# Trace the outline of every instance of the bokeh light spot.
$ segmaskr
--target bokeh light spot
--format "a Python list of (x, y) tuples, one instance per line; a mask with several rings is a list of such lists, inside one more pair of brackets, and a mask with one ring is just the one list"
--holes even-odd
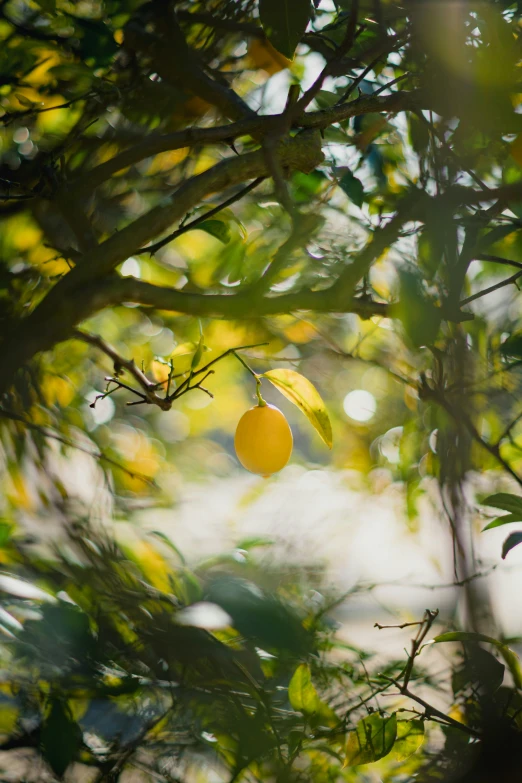
[(369, 421), (374, 415), (377, 407), (375, 398), (371, 393), (364, 390), (354, 390), (346, 395), (343, 402), (343, 407), (347, 416), (356, 421), (363, 422)]

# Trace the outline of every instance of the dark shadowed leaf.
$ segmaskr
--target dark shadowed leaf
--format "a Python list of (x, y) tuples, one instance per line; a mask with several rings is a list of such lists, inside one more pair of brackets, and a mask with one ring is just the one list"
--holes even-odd
[(478, 645), (471, 642), (467, 646), (467, 655), (462, 667), (454, 671), (452, 678), (452, 687), (454, 694), (458, 694), (471, 684), (475, 688), (480, 687), (483, 692), (493, 693), (501, 687), (505, 671), (505, 667), (494, 655)]
[(346, 766), (356, 766), (374, 762), (389, 754), (394, 745), (397, 734), (397, 722), (396, 715), (382, 716), (377, 712), (362, 719), (357, 725), (354, 731), (349, 733), (346, 748)]
[(410, 271), (402, 270), (399, 274), (399, 302), (397, 306), (397, 314), (402, 323), (406, 335), (413, 346), (417, 348), (433, 344), (438, 334), (441, 321), (441, 312), (426, 295), (419, 277)]
[(260, 19), (264, 30), (272, 45), (287, 58), (292, 59), (297, 45), (301, 39), (311, 18), (311, 5), (310, 0), (260, 0), (259, 5)]
[(515, 547), (522, 542), (522, 532), (516, 532), (511, 534), (507, 537), (503, 543), (502, 550), (502, 559), (505, 559), (508, 553)]
[(481, 504), (504, 510), (512, 514), (516, 514), (518, 513), (522, 515), (522, 497), (509, 493), (498, 493), (493, 495), (492, 495), (483, 500)]
[(220, 577), (211, 582), (204, 599), (220, 605), (232, 618), (234, 627), (247, 638), (255, 640), (262, 649), (285, 649), (300, 654), (309, 649), (310, 636), (303, 626), (298, 616), (274, 597), (263, 592), (256, 586), (245, 580), (232, 577)]
[(56, 0), (35, 0), (36, 4), (45, 12), (50, 13), (54, 12), (56, 9)]
[(354, 203), (360, 208), (364, 202), (364, 187), (360, 179), (354, 176), (352, 172), (348, 170), (344, 174), (339, 181), (339, 185), (349, 198)]
[(223, 221), (214, 219), (209, 219), (199, 224), (196, 228), (210, 234), (224, 244), (226, 244), (230, 241), (231, 235), (229, 225)]
[(456, 631), (458, 632), (449, 632), (439, 635), (432, 640), (433, 643), (456, 642), (482, 642), (491, 644), (496, 647), (508, 666), (514, 680), (518, 687), (522, 687), (522, 675), (519, 658), (517, 654), (503, 642), (492, 637), (483, 634), (472, 632)]
[(501, 345), (499, 349), (502, 355), (519, 359), (522, 358), (522, 333), (516, 333), (509, 336)]
[(522, 497), (509, 493), (500, 493), (487, 497), (481, 504), (504, 510), (511, 513), (496, 518), (487, 524), (483, 529), (483, 531), (502, 526), (506, 524), (514, 523), (522, 521)]
[(49, 713), (43, 724), (41, 734), (41, 747), (43, 756), (55, 774), (61, 778), (70, 764), (75, 758), (82, 738), (81, 729), (71, 717), (68, 708), (62, 701), (54, 700)]

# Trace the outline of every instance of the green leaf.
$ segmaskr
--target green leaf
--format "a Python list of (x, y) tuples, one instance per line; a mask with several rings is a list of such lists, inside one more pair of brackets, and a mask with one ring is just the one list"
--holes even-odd
[(354, 176), (352, 172), (348, 170), (341, 178), (339, 181), (339, 185), (352, 202), (356, 204), (360, 209), (364, 202), (364, 187), (360, 179)]
[(516, 532), (511, 534), (507, 537), (503, 543), (502, 548), (502, 559), (505, 559), (508, 553), (515, 547), (522, 542), (522, 532)]
[(336, 104), (339, 100), (339, 95), (335, 93), (325, 90), (320, 90), (315, 97), (315, 100), (319, 109), (324, 109), (329, 108)]
[(237, 549), (249, 551), (251, 549), (262, 547), (272, 546), (276, 542), (272, 539), (257, 536), (243, 539), (236, 544), (235, 547)]
[(419, 277), (408, 270), (401, 270), (399, 274), (399, 302), (397, 306), (397, 315), (403, 325), (405, 333), (414, 347), (418, 348), (424, 345), (431, 345), (435, 340), (439, 331), (441, 320), (441, 312), (426, 295)]
[(415, 115), (411, 113), (409, 116), (409, 135), (410, 143), (414, 150), (419, 155), (423, 155), (429, 146), (430, 138), (429, 127), (427, 123), (423, 122)]
[(288, 691), (288, 696), (291, 705), (295, 710), (310, 714), (314, 712), (316, 702), (319, 697), (311, 681), (311, 675), (309, 667), (304, 663), (298, 666), (289, 684)]
[(209, 219), (195, 226), (194, 229), (199, 229), (209, 234), (217, 239), (224, 244), (228, 244), (231, 238), (231, 234), (229, 226), (226, 222), (215, 219)]
[(310, 0), (259, 0), (259, 13), (262, 26), (271, 44), (288, 59), (292, 59), (297, 45), (300, 41), (310, 20), (312, 11)]
[(0, 547), (3, 547), (9, 542), (13, 528), (12, 525), (6, 522), (0, 522)]
[(485, 692), (494, 693), (501, 687), (505, 673), (505, 666), (493, 654), (477, 644), (469, 643), (466, 657), (463, 666), (453, 672), (452, 677), (452, 687), (454, 696), (461, 692), (471, 684), (478, 686)]
[(61, 778), (70, 764), (75, 759), (82, 737), (82, 732), (76, 722), (72, 720), (68, 709), (62, 701), (54, 700), (49, 713), (43, 723), (41, 734), (41, 747), (44, 758), (57, 776)]
[(514, 514), (518, 513), (522, 515), (522, 497), (509, 493), (500, 493), (489, 496), (481, 502), (481, 505), (485, 505), (500, 509)]
[(17, 726), (20, 716), (20, 709), (17, 703), (13, 699), (2, 700), (0, 704), (0, 735), (9, 735), (13, 734)]
[(509, 493), (500, 493), (487, 497), (481, 504), (504, 510), (511, 513), (496, 518), (490, 522), (484, 527), (482, 532), (491, 529), (508, 524), (522, 521), (522, 497)]
[(284, 369), (275, 369), (261, 375), (268, 380), (288, 399), (304, 413), (328, 447), (332, 448), (332, 432), (331, 423), (324, 403), (319, 393), (310, 381), (296, 371)]
[(204, 342), (203, 335), (201, 335), (197, 346), (194, 354), (191, 361), (191, 370), (195, 370), (199, 364), (201, 360), (205, 347)]
[(294, 710), (301, 712), (308, 716), (315, 716), (329, 724), (335, 724), (339, 721), (334, 711), (324, 702), (320, 698), (312, 682), (310, 670), (308, 665), (303, 663), (298, 666), (288, 686), (288, 695), (290, 703)]
[(507, 338), (501, 345), (499, 349), (501, 354), (504, 356), (518, 359), (522, 358), (522, 333), (514, 333)]
[(56, 10), (56, 0), (35, 0), (36, 4), (45, 12), (50, 13), (54, 13)]
[(490, 636), (474, 632), (455, 631), (457, 632), (447, 632), (439, 635), (433, 639), (433, 643), (456, 642), (483, 642), (492, 644), (497, 647), (503, 646), (503, 643)]
[(412, 720), (410, 721), (398, 721), (397, 726), (397, 733), (396, 740), (391, 753), (391, 757), (396, 761), (402, 761), (406, 759), (418, 750), (424, 742), (424, 722), (419, 720)]
[(355, 766), (372, 763), (389, 754), (394, 745), (397, 734), (397, 722), (396, 715), (382, 716), (377, 712), (362, 719), (348, 736), (346, 747), (346, 766)]
[(516, 513), (518, 514), (509, 514), (496, 518), (486, 525), (482, 530), (482, 532), (491, 529), (502, 526), (506, 524), (515, 523), (522, 521), (522, 514)]

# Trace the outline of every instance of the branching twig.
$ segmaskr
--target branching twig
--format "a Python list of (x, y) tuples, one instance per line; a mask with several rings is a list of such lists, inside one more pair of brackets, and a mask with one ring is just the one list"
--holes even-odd
[[(268, 343), (260, 343), (240, 346), (229, 349), (199, 369), (195, 367), (185, 373), (174, 375), (172, 363), (167, 381), (158, 383), (149, 379), (142, 370), (138, 368), (133, 359), (129, 360), (125, 359), (110, 345), (100, 336), (91, 334), (77, 328), (73, 332), (74, 337), (90, 344), (102, 351), (113, 361), (115, 374), (105, 378), (107, 385), (105, 391), (97, 396), (90, 407), (94, 407), (98, 401), (112, 394), (120, 388), (125, 389), (135, 395), (140, 399), (127, 403), (128, 407), (140, 404), (150, 404), (155, 405), (164, 411), (170, 410), (174, 401), (190, 391), (199, 390), (213, 398), (212, 393), (202, 385), (207, 378), (215, 372), (211, 368), (218, 362), (230, 355), (236, 355), (237, 351), (263, 346)], [(128, 372), (137, 383), (141, 391), (130, 386), (121, 381), (120, 376), (124, 371)], [(188, 376), (170, 393), (171, 380), (186, 375)], [(163, 383), (167, 383), (166, 393), (162, 396), (157, 393)], [(192, 379), (199, 378), (196, 382), (192, 384)], [(244, 364), (243, 360), (236, 356)]]

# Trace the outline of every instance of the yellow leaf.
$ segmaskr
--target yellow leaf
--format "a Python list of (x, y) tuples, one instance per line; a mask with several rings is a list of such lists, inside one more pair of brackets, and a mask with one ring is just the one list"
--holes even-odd
[(324, 403), (318, 391), (309, 380), (296, 371), (284, 369), (276, 369), (264, 373), (262, 377), (268, 380), (286, 397), (304, 413), (328, 447), (332, 448), (332, 432), (331, 423)]

